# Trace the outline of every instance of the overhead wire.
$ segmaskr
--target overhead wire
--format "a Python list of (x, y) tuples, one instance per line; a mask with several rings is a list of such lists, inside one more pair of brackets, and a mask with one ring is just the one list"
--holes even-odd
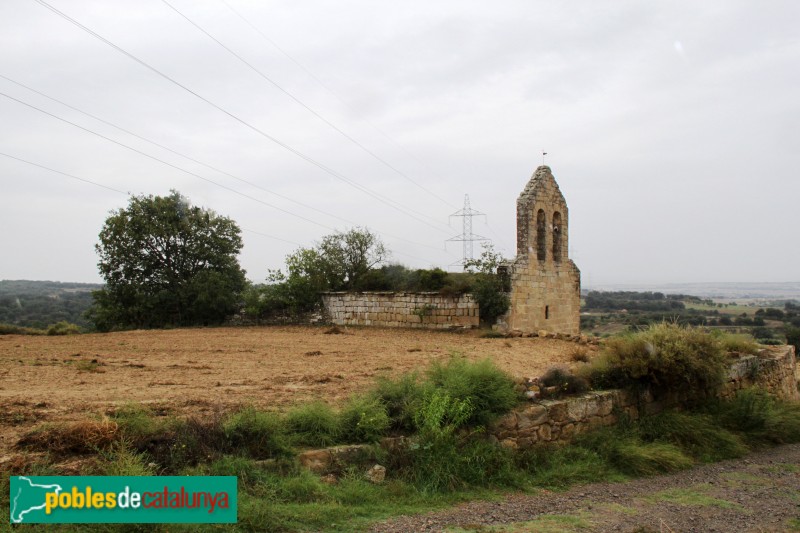
[[(85, 111), (10, 78), (0, 73), (0, 78), (15, 84), (43, 97), (125, 133), (146, 142), (191, 161), (232, 178), (301, 206), (356, 226), (360, 225), (359, 223), (322, 210), (266, 188), (187, 155), (162, 144), (147, 138), (95, 115)], [(439, 251), (436, 247), (406, 239), (386, 232), (380, 232), (382, 235), (418, 246), (427, 247)]]
[[(0, 156), (2, 156), (36, 167), (58, 174), (86, 183), (115, 192), (122, 194), (126, 196), (131, 196), (131, 193), (114, 188), (94, 181), (71, 174), (43, 165), (6, 153), (0, 151)], [(300, 243), (272, 235), (246, 228), (240, 228), (244, 231), (273, 239), (295, 245), (302, 246)]]
[[(220, 0), (228, 9), (258, 34), (273, 47), (303, 71), (322, 88), (335, 98), (350, 111), (355, 112), (356, 110), (335, 91), (326, 84), (308, 68), (301, 62), (291, 55), (260, 29), (225, 0)], [(419, 161), (419, 158), (409, 151), (389, 135), (380, 128), (365, 118), (360, 119), (367, 124), (395, 146), (413, 158)], [(443, 198), (432, 191), (425, 189), (429, 193), (447, 205), (452, 208), (458, 208), (455, 204)]]
[[(184, 173), (238, 195), (305, 221), (335, 232), (339, 230), (335, 228), (298, 214), (294, 213), (222, 184), (191, 171), (185, 169), (133, 147), (59, 116), (0, 91), (0, 95), (22, 105), (46, 115), (110, 142)], [(414, 241), (381, 231), (382, 235), (412, 244), (440, 251), (440, 249), (430, 245)]]
[(0, 95), (13, 101), (44, 114), (110, 142), (163, 164), (184, 173), (219, 187), (233, 193), (282, 212), (289, 215), (324, 228), (330, 230), (337, 231), (333, 227), (326, 225), (303, 216), (284, 209), (205, 177), (196, 173), (182, 168), (150, 154), (104, 135), (66, 119), (0, 91)]
[(124, 191), (108, 186), (58, 170), (6, 153), (0, 151), (0, 155), (30, 165), (77, 180), (99, 187), (128, 196), (128, 192)]
[(119, 52), (154, 73), (223, 113), (248, 128), (274, 143), (278, 145), (335, 178), (340, 180), (400, 212), (414, 219), (439, 231), (445, 231), (416, 216), (394, 202), (388, 199), (327, 166), (269, 134), (181, 83), (132, 54), (43, 0), (33, 0), (33, 1)]
[(10, 78), (0, 73), (0, 78), (24, 88), (34, 93), (116, 129), (134, 137), (217, 172), (225, 175), (253, 187), (274, 195), (303, 207), (350, 224), (358, 225), (357, 223), (350, 220), (309, 205), (245, 179), (230, 173), (171, 148), (165, 145), (147, 138), (95, 115), (67, 103)]
[[(446, 203), (443, 199), (394, 166), (337, 126), (320, 113), (305, 103), (231, 48), (225, 44), (196, 22), (173, 5), (167, 0), (162, 0), (162, 2), (190, 24), (262, 78), (342, 136), (373, 158), (398, 175), (404, 178), (422, 190), (434, 197)], [(427, 215), (414, 211), (416, 213), (427, 217)]]
[[(61, 175), (114, 192), (130, 197), (131, 193), (84, 178), (65, 172), (22, 158), (0, 151), (0, 155), (11, 159)], [(250, 233), (302, 247), (303, 244), (294, 241), (248, 228), (240, 227), (241, 230)], [(393, 251), (392, 253), (405, 256), (422, 262), (427, 264), (427, 260), (402, 252)]]

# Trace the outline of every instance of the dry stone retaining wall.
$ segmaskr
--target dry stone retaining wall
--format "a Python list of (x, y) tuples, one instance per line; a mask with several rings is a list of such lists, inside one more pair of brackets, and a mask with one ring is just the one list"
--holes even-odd
[(436, 293), (365, 292), (358, 293), (339, 292), (323, 293), (323, 303), (326, 314), (331, 322), (338, 325), (352, 325), (398, 327), (414, 327), (440, 329), (459, 327), (478, 327), (480, 318), (478, 305), (469, 294), (454, 296), (446, 296)]
[[(524, 448), (543, 442), (568, 441), (575, 435), (598, 427), (614, 425), (618, 422), (618, 415), (623, 413), (635, 420), (641, 415), (656, 414), (669, 406), (680, 405), (682, 397), (664, 397), (656, 398), (648, 391), (637, 395), (631, 391), (613, 390), (588, 393), (574, 398), (555, 400), (542, 400), (514, 410), (497, 421), (489, 430), (489, 434), (504, 446), (511, 448)], [(780, 398), (791, 401), (800, 400), (797, 383), (795, 354), (793, 345), (767, 350), (757, 356), (745, 356), (731, 366), (726, 384), (720, 393), (721, 397), (730, 397), (738, 390), (752, 386), (763, 388)]]

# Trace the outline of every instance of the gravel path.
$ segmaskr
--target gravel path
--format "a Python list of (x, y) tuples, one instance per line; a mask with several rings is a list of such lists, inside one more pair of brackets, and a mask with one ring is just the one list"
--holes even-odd
[(635, 480), (623, 483), (600, 483), (573, 487), (570, 491), (558, 493), (546, 491), (534, 494), (515, 494), (495, 502), (471, 502), (451, 509), (418, 516), (399, 517), (373, 526), (373, 532), (400, 532), (458, 530), (567, 532), (574, 531), (671, 532), (721, 532), (800, 531), (800, 444), (782, 446), (751, 454), (741, 459), (701, 466), (674, 474)]

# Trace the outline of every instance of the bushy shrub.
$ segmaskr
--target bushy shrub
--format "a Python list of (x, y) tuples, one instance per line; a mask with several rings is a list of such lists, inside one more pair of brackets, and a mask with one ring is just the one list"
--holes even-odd
[(499, 317), (508, 311), (510, 304), (510, 297), (504, 290), (504, 283), (502, 279), (495, 274), (489, 274), (477, 273), (475, 277), (471, 292), (475, 300), (479, 307), (480, 316), (480, 320), (486, 324), (492, 324), (496, 322)]
[(419, 376), (415, 371), (401, 375), (397, 380), (382, 376), (378, 378), (377, 383), (372, 392), (386, 407), (391, 429), (402, 431), (411, 431), (414, 427), (414, 414), (416, 405), (422, 400), (424, 386), (420, 383)]
[(418, 434), (417, 440), (409, 447), (390, 455), (390, 466), (424, 493), (447, 492), (470, 486), (482, 487), (499, 486), (521, 486), (520, 473), (514, 466), (512, 453), (462, 430), (473, 415), (473, 407), (469, 399), (454, 398), (443, 389), (429, 389), (418, 406), (415, 416), (415, 423)]
[(232, 414), (223, 424), (223, 431), (233, 449), (245, 452), (252, 458), (265, 458), (286, 455), (289, 451), (289, 445), (285, 427), (282, 420), (277, 414), (260, 411), (253, 407), (248, 406)]
[(19, 326), (11, 324), (0, 323), (0, 335), (41, 335), (45, 333), (43, 330), (32, 328)]
[(47, 335), (55, 336), (56, 335), (63, 335), (80, 334), (81, 330), (79, 326), (70, 323), (65, 321), (61, 321), (48, 327), (47, 331)]
[(427, 372), (430, 385), (443, 390), (453, 399), (468, 400), (472, 408), (471, 414), (465, 424), (471, 426), (481, 426), (489, 423), (499, 416), (507, 412), (519, 403), (520, 397), (516, 390), (513, 378), (488, 359), (474, 362), (458, 357), (453, 357), (444, 364), (438, 361), (434, 362)]
[(714, 391), (722, 384), (726, 367), (725, 353), (721, 343), (713, 336), (696, 329), (662, 322), (641, 332), (612, 338), (607, 341), (601, 354), (586, 371), (594, 387), (637, 387), (702, 394)]
[[(574, 375), (567, 367), (555, 366), (547, 370), (545, 374), (539, 379), (539, 383), (542, 388), (541, 393), (543, 397), (556, 397), (568, 394), (577, 394), (588, 391), (590, 388), (588, 381), (582, 377)], [(546, 390), (555, 386), (555, 391), (550, 393)]]
[(25, 434), (17, 443), (18, 447), (51, 453), (57, 456), (76, 454), (90, 454), (110, 448), (117, 440), (119, 436), (119, 427), (117, 423), (111, 420), (85, 420), (67, 424), (44, 425)]
[(335, 444), (341, 433), (339, 419), (334, 411), (328, 404), (318, 401), (300, 405), (287, 412), (285, 420), (287, 429), (292, 440), (297, 444), (311, 446), (327, 446)]
[(343, 440), (348, 442), (363, 443), (375, 442), (385, 435), (391, 423), (386, 406), (377, 398), (373, 396), (354, 396), (343, 406), (339, 414), (340, 435)]
[(745, 334), (738, 334), (723, 332), (718, 329), (711, 333), (718, 339), (721, 344), (724, 351), (730, 353), (755, 354), (758, 350), (758, 346), (751, 335)]
[(96, 475), (111, 476), (150, 476), (155, 474), (155, 469), (144, 454), (135, 451), (130, 444), (124, 441), (117, 441), (109, 449), (100, 453), (100, 461), (94, 466), (92, 473)]

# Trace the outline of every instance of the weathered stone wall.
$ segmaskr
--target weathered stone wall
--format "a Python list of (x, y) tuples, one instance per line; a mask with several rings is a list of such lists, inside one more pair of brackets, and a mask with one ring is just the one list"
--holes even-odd
[(511, 283), (510, 310), (500, 321), (501, 327), (526, 333), (542, 330), (573, 335), (578, 335), (580, 326), (580, 272), (575, 264), (568, 258), (568, 210), (566, 202), (553, 176), (549, 167), (540, 165), (517, 200), (517, 257), (505, 268)]
[[(574, 398), (555, 400), (541, 400), (517, 409), (501, 418), (489, 430), (489, 434), (503, 445), (510, 448), (525, 448), (541, 442), (568, 441), (575, 435), (599, 427), (617, 424), (619, 413), (624, 413), (635, 420), (641, 415), (655, 414), (670, 406), (680, 405), (681, 399), (676, 397), (656, 398), (648, 392), (637, 395), (629, 391), (613, 390), (588, 393)], [(757, 356), (744, 357), (731, 366), (726, 384), (720, 393), (721, 397), (730, 397), (738, 390), (751, 386), (760, 387), (785, 400), (800, 401), (800, 394), (797, 387), (795, 354), (793, 345), (778, 348), (767, 350)]]
[(438, 293), (361, 292), (362, 293), (333, 292), (323, 294), (323, 303), (325, 311), (332, 323), (339, 325), (353, 325), (399, 327), (415, 327), (441, 329), (460, 327), (477, 327), (479, 323), (479, 312), (478, 305), (469, 294), (457, 296), (444, 296)]

